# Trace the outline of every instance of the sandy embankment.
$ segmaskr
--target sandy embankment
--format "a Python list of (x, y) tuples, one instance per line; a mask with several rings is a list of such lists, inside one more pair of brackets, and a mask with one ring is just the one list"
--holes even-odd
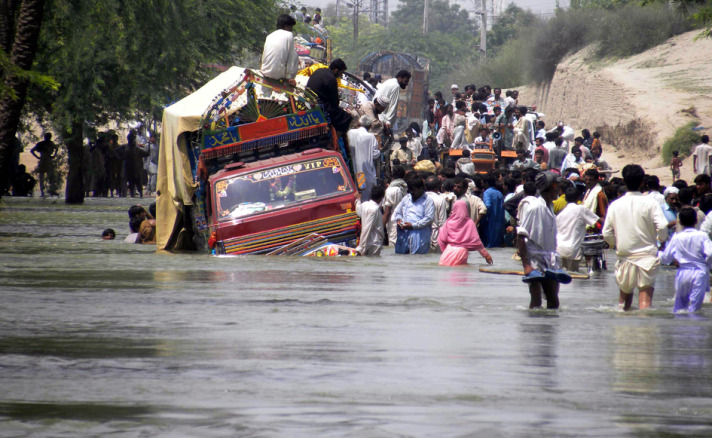
[[(563, 121), (579, 131), (584, 128), (603, 133), (604, 157), (615, 170), (629, 163), (639, 163), (650, 173), (658, 175), (663, 184), (671, 184), (671, 175), (667, 167), (661, 164), (660, 149), (665, 140), (678, 128), (690, 121), (696, 121), (705, 128), (702, 132), (712, 135), (712, 39), (693, 40), (700, 31), (692, 31), (673, 38), (658, 46), (633, 57), (606, 63), (590, 62), (590, 49), (579, 52), (564, 60), (558, 67), (551, 83), (541, 86), (520, 88), (520, 102), (526, 105), (536, 105), (548, 126), (552, 126), (558, 121)], [(682, 177), (688, 181), (694, 178), (691, 157), (684, 161)]]

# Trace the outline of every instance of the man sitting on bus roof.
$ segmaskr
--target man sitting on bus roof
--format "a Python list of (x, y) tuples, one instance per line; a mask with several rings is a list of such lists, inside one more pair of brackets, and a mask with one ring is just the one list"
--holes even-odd
[(294, 35), (291, 30), (296, 23), (294, 18), (287, 14), (283, 14), (278, 17), (277, 24), (277, 30), (268, 35), (265, 41), (262, 57), (261, 72), (264, 76), (273, 79), (287, 79), (292, 86), (296, 85), (294, 79), (298, 70), (298, 56), (295, 50)]

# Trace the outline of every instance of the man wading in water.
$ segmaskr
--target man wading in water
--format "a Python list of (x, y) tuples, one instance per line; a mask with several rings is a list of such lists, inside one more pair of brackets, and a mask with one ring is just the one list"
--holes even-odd
[(645, 173), (641, 166), (628, 164), (623, 168), (622, 173), (628, 192), (610, 205), (602, 232), (605, 239), (611, 246), (615, 246), (618, 259), (616, 266), (616, 279), (620, 289), (619, 304), (625, 311), (630, 310), (633, 299), (633, 291), (637, 287), (639, 291), (639, 309), (645, 309), (651, 306), (653, 296), (655, 280), (660, 263), (657, 254), (657, 241), (664, 242), (668, 236), (667, 227), (668, 223), (658, 202), (653, 198), (642, 195), (640, 191), (644, 184)]
[[(520, 223), (517, 229), (518, 239), (518, 251), (521, 257), (524, 273), (523, 281), (528, 284), (531, 298), (529, 309), (539, 308), (542, 304), (541, 294), (542, 290), (546, 298), (548, 309), (557, 309), (559, 305), (559, 283), (571, 283), (571, 277), (560, 269), (558, 256), (556, 251), (557, 243), (557, 234), (556, 217), (553, 212), (552, 202), (559, 196), (559, 185), (556, 174), (547, 171), (537, 175), (534, 184), (539, 191), (541, 197), (528, 196), (523, 199), (519, 206)], [(530, 193), (535, 190), (526, 190)]]

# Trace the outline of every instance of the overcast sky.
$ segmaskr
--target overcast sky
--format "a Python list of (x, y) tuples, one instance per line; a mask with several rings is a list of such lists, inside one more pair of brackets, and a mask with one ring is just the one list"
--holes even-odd
[[(529, 9), (537, 14), (548, 14), (552, 12), (556, 5), (556, 0), (517, 0), (513, 2), (524, 9)], [(297, 3), (301, 3), (309, 7), (324, 7), (331, 3), (335, 3), (335, 0), (293, 0)], [(452, 0), (452, 3), (457, 3), (470, 12), (475, 11), (475, 2), (480, 5), (482, 0)], [(398, 0), (389, 0), (389, 10), (392, 11), (396, 9), (398, 4)], [(503, 10), (511, 1), (506, 0), (498, 0), (502, 2)], [(559, 2), (563, 8), (568, 6), (568, 0), (563, 0)], [(488, 0), (488, 4), (491, 4), (492, 0)]]

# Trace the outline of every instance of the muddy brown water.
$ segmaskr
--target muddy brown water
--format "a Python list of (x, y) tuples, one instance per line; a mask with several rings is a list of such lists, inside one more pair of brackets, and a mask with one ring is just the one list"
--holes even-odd
[[(0, 205), (0, 436), (164, 436), (168, 437), (299, 436), (367, 437), (514, 436), (635, 436), (712, 435), (712, 308), (706, 303), (700, 315), (671, 315), (674, 271), (664, 269), (656, 282), (655, 310), (624, 314), (616, 310), (617, 294), (612, 271), (562, 287), (559, 311), (528, 311), (528, 292), (519, 277), (479, 273), (483, 260), (474, 252), (467, 267), (451, 268), (437, 266), (438, 255), (396, 256), (388, 249), (381, 258), (314, 259), (279, 257), (213, 257), (201, 254), (156, 255), (153, 247), (120, 243), (127, 233), (129, 199), (88, 199), (83, 206), (68, 206), (56, 199), (4, 199)], [(515, 268), (511, 249), (491, 250), (497, 268)], [(100, 241), (100, 232), (109, 226), (118, 232), (117, 241)]]

